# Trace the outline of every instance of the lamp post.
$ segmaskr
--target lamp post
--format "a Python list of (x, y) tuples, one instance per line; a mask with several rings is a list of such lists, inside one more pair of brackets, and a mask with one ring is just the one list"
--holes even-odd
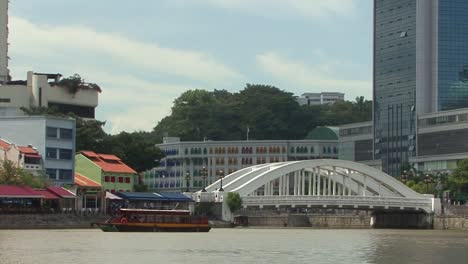
[(433, 180), (430, 174), (426, 174), (424, 181), (426, 184), (426, 193), (427, 193), (429, 188), (429, 184), (433, 182)]
[(407, 180), (408, 182), (408, 176), (409, 178), (408, 172), (405, 170), (404, 170), (401, 176), (401, 182), (405, 184), (406, 185)]
[(185, 175), (186, 185), (186, 192), (187, 192), (191, 191), (189, 189), (189, 183), (191, 182), (189, 182), (191, 178), (190, 175), (189, 171), (187, 171)]
[(201, 192), (206, 192), (205, 185), (206, 185), (207, 171), (206, 167), (204, 166), (203, 166), (200, 172), (201, 172), (201, 175), (203, 179), (203, 188)]
[(219, 170), (218, 172), (220, 180), (220, 187), (218, 191), (224, 191), (222, 185), (222, 181), (224, 177), (224, 172), (223, 170)]

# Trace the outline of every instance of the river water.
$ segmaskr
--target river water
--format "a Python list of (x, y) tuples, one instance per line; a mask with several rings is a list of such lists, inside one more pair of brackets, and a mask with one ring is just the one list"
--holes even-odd
[(102, 264), (106, 263), (119, 264), (129, 264), (148, 263), (154, 264), (169, 263), (301, 263), (386, 263), (391, 264), (414, 263), (468, 263), (468, 232), (388, 230), (323, 230), (301, 229), (258, 229), (213, 229), (208, 233), (106, 233), (96, 230), (0, 230), (0, 264), (36, 264), (71, 263)]

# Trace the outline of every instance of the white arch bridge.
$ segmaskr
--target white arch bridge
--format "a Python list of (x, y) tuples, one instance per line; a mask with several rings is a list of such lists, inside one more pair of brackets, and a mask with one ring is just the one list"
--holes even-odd
[(239, 193), (242, 198), (244, 208), (272, 206), (277, 208), (282, 207), (296, 207), (345, 208), (363, 210), (397, 210), (420, 211), (428, 213), (439, 212), (441, 203), (431, 195), (423, 195), (412, 190), (399, 181), (379, 170), (359, 163), (349, 161), (326, 159), (315, 160), (295, 161), (263, 164), (245, 168), (228, 175), (222, 179), (222, 186), (225, 192), (219, 192), (221, 179), (206, 188), (207, 193), (197, 192), (195, 199), (204, 201), (204, 197), (214, 197), (215, 201), (221, 202), (229, 191)]

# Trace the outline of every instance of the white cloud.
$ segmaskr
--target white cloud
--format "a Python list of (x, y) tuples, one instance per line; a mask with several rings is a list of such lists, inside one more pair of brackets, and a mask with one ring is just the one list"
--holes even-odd
[[(269, 52), (257, 55), (257, 64), (262, 70), (275, 78), (284, 82), (293, 87), (300, 87), (303, 92), (344, 92), (348, 98), (353, 98), (361, 95), (370, 98), (372, 84), (370, 80), (348, 79), (338, 77), (345, 74), (336, 69), (339, 62), (325, 63), (319, 63), (312, 65), (308, 65), (302, 62), (295, 61), (284, 57), (274, 52)], [(359, 68), (355, 69), (352, 71), (359, 71)]]
[[(204, 3), (216, 7), (228, 9), (237, 10), (254, 15), (272, 17), (286, 17), (297, 16), (311, 18), (321, 18), (331, 16), (347, 16), (355, 14), (356, 10), (356, 0), (197, 0), (197, 3)], [(179, 0), (179, 1), (189, 5), (191, 0)]]
[(12, 16), (10, 20), (10, 36), (9, 41), (14, 44), (11, 48), (11, 53), (25, 53), (40, 56), (54, 55), (54, 53), (66, 53), (70, 61), (74, 61), (84, 54), (97, 56), (101, 59), (111, 58), (118, 61), (123, 65), (132, 65), (143, 70), (172, 75), (207, 82), (214, 82), (229, 79), (238, 79), (240, 75), (208, 54), (202, 52), (161, 47), (154, 43), (148, 43), (130, 39), (117, 34), (97, 32), (90, 28), (79, 26), (60, 26), (36, 25), (24, 19)]
[[(107, 33), (101, 33), (89, 28), (77, 26), (56, 26), (36, 25), (24, 19), (16, 17), (10, 17), (10, 52), (12, 73), (14, 77), (24, 79), (28, 70), (43, 72), (49, 70), (54, 72), (59, 71), (65, 75), (69, 74), (78, 73), (87, 80), (99, 84), (103, 89), (99, 99), (99, 105), (97, 109), (97, 119), (107, 121), (105, 129), (111, 133), (117, 133), (123, 131), (150, 130), (164, 117), (169, 114), (174, 99), (186, 90), (196, 88), (192, 83), (199, 83), (206, 87), (211, 87), (223, 82), (238, 79), (240, 75), (208, 54), (200, 52), (168, 48), (163, 48), (155, 44), (131, 40), (119, 35)], [(166, 82), (162, 80), (176, 80), (173, 82)]]

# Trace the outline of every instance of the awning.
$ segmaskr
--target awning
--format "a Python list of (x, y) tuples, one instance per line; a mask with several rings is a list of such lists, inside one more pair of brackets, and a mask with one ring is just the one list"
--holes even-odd
[(58, 200), (60, 197), (56, 195), (48, 190), (44, 189), (35, 189), (35, 192), (41, 194), (45, 200)]
[(192, 199), (182, 194), (178, 193), (152, 193), (148, 192), (144, 193), (140, 192), (117, 192), (116, 194), (124, 199), (129, 200), (150, 201), (166, 201), (185, 202), (189, 202), (193, 201)]
[(106, 197), (105, 197), (106, 199), (115, 200), (121, 200), (123, 199), (109, 192), (106, 192)]
[(52, 187), (48, 187), (47, 190), (62, 198), (76, 198), (75, 194), (74, 194), (66, 189), (62, 187), (56, 186), (50, 186)]
[(5, 185), (0, 185), (0, 198), (43, 198), (43, 196), (39, 193), (38, 193), (31, 188), (27, 186), (23, 186)]

